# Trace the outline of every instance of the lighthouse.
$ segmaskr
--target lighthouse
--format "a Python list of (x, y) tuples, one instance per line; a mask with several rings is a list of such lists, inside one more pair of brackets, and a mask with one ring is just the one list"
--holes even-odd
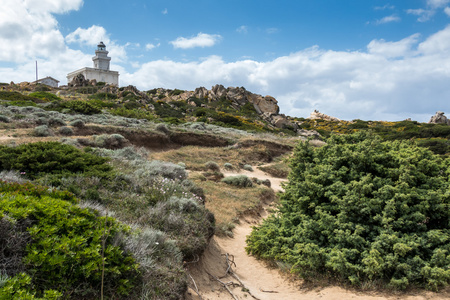
[(85, 79), (97, 82), (104, 82), (108, 84), (112, 84), (118, 86), (119, 82), (119, 73), (116, 71), (110, 71), (110, 65), (111, 57), (107, 57), (109, 52), (106, 50), (106, 46), (102, 41), (97, 45), (97, 49), (95, 51), (95, 55), (92, 59), (93, 63), (93, 68), (86, 67), (70, 73), (67, 75), (67, 79), (69, 86), (73, 81), (73, 80), (81, 76)]

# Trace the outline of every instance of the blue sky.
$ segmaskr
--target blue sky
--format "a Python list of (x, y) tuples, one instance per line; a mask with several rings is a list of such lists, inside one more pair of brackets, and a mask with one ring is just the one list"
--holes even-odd
[(305, 118), (315, 109), (342, 119), (387, 120), (400, 120), (408, 118), (425, 122), (438, 110), (449, 113), (450, 83), (450, 0), (316, 0), (312, 1), (222, 0), (111, 1), (101, 0), (2, 0), (3, 8), (0, 12), (0, 82), (34, 81), (34, 62), (38, 60), (40, 77), (51, 76), (66, 84), (65, 74), (86, 66), (91, 67), (96, 44), (101, 40), (105, 42), (112, 58), (111, 68), (120, 72), (120, 85), (134, 85), (143, 90), (159, 87), (193, 90), (201, 85), (210, 88), (217, 83), (226, 86), (243, 86), (253, 93), (275, 96), (283, 114)]

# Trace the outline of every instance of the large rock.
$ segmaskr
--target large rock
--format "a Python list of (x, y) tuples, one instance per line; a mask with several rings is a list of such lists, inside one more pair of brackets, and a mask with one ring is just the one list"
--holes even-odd
[(259, 95), (253, 94), (249, 97), (249, 101), (254, 104), (261, 113), (278, 114), (279, 112), (279, 106), (277, 105), (277, 101), (274, 97), (268, 96), (263, 97)]
[(209, 94), (208, 90), (204, 87), (198, 87), (200, 88), (196, 88), (194, 92), (194, 97), (201, 99), (204, 98), (208, 98), (208, 94)]
[(223, 85), (216, 84), (218, 85), (213, 86), (210, 93), (211, 98), (218, 99), (222, 97), (222, 96), (226, 96), (227, 90)]
[(427, 123), (440, 124), (445, 124), (450, 125), (450, 121), (444, 114), (444, 112), (438, 111), (435, 115), (431, 117), (430, 121)]
[(314, 112), (312, 112), (308, 118), (308, 119), (312, 119), (312, 120), (316, 119), (320, 119), (330, 121), (340, 121), (340, 119), (330, 116), (327, 115), (319, 112), (318, 110), (314, 110)]

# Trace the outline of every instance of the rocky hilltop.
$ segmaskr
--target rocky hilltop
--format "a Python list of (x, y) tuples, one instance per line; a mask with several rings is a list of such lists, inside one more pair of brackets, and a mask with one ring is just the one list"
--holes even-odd
[[(171, 90), (164, 89), (160, 88), (155, 91), (153, 95), (150, 95), (152, 100), (156, 101), (158, 100), (167, 102), (170, 101), (185, 101), (189, 104), (195, 107), (196, 103), (191, 99), (206, 99), (210, 104), (222, 100), (228, 100), (234, 109), (239, 110), (246, 105), (251, 104), (260, 117), (271, 125), (276, 128), (291, 128), (296, 131), (299, 129), (298, 124), (289, 117), (283, 114), (279, 114), (280, 109), (275, 98), (271, 96), (263, 96), (249, 92), (243, 87), (230, 87), (226, 88), (222, 85), (219, 84), (214, 86), (209, 90), (204, 87), (195, 88), (195, 91), (179, 91), (175, 93)], [(127, 90), (131, 89), (133, 87), (128, 87)]]

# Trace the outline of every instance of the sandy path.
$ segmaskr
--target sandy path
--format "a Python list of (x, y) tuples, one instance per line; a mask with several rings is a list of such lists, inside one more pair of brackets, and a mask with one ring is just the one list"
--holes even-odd
[[(450, 299), (450, 290), (436, 294), (432, 292), (425, 291), (393, 294), (395, 293), (362, 292), (350, 290), (335, 286), (331, 286), (311, 288), (305, 286), (301, 280), (293, 281), (289, 280), (287, 276), (276, 269), (269, 268), (265, 263), (245, 253), (246, 238), (251, 232), (253, 226), (257, 224), (260, 220), (249, 217), (241, 219), (240, 224), (234, 228), (234, 238), (222, 238), (214, 237), (210, 245), (198, 262), (188, 265), (188, 270), (193, 279), (190, 283), (190, 288), (187, 296), (189, 300), (249, 299), (270, 300), (339, 300), (344, 299), (367, 300), (429, 300), (434, 299), (439, 300)], [(227, 269), (227, 265), (225, 256), (227, 253), (233, 257), (235, 265), (232, 265), (232, 269), (245, 286), (246, 290), (241, 286), (228, 284), (228, 288), (233, 292), (235, 298), (216, 280), (219, 279), (225, 283), (233, 282), (237, 284), (237, 280), (229, 275), (224, 277)], [(256, 168), (254, 172), (244, 171), (239, 173), (262, 179), (270, 179), (273, 190), (282, 190), (280, 184), (284, 179), (273, 178)], [(266, 206), (261, 213), (262, 218), (267, 217)], [(237, 175), (235, 173), (224, 173), (225, 176)], [(197, 295), (196, 288), (201, 297)]]

